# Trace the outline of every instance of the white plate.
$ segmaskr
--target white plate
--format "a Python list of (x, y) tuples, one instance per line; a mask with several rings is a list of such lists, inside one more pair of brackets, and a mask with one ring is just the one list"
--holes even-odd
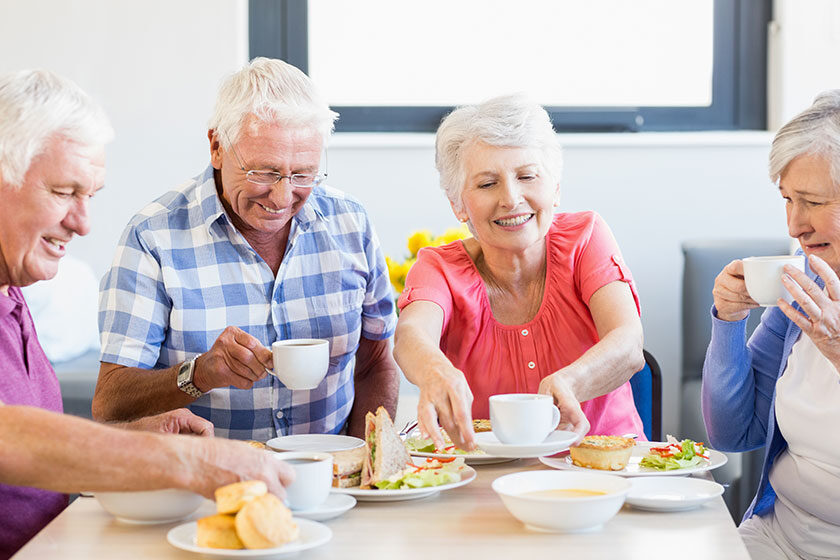
[[(342, 488), (332, 488), (332, 493), (348, 494), (360, 501), (382, 502), (418, 499), (430, 496), (444, 490), (447, 490), (466, 485), (476, 478), (476, 471), (469, 466), (465, 466), (464, 470), (461, 473), (461, 480), (457, 482), (431, 487), (383, 490), (377, 489), (362, 489), (358, 487)], [(413, 462), (418, 465), (423, 463), (426, 459), (416, 458)]]
[(298, 540), (280, 547), (265, 549), (246, 549), (240, 550), (200, 547), (196, 545), (196, 536), (197, 526), (196, 522), (185, 523), (170, 530), (167, 535), (167, 541), (175, 547), (186, 551), (200, 553), (206, 556), (212, 556), (235, 559), (243, 558), (258, 559), (264, 559), (282, 557), (325, 544), (332, 538), (332, 531), (326, 526), (318, 522), (297, 518), (293, 518), (301, 531)]
[(715, 482), (696, 478), (676, 477), (650, 477), (648, 478), (637, 478), (631, 481), (632, 486), (626, 498), (625, 502), (639, 509), (655, 511), (683, 511), (698, 507), (704, 503), (721, 495), (724, 490), (723, 486)]
[(333, 452), (348, 450), (363, 446), (365, 442), (361, 439), (352, 436), (332, 434), (299, 434), (295, 435), (283, 436), (271, 439), (266, 442), (266, 446), (270, 449), (276, 451)]
[(483, 465), (507, 462), (515, 461), (517, 457), (500, 457), (482, 453), (478, 454), (472, 453), (459, 454), (449, 453), (434, 453), (414, 451), (409, 451), (410, 455), (417, 457), (430, 458), (443, 458), (460, 457), (464, 459), (466, 464), (471, 465)]
[(626, 468), (621, 470), (613, 471), (599, 471), (574, 465), (570, 457), (541, 457), (540, 461), (549, 467), (564, 470), (607, 472), (621, 476), (635, 477), (644, 476), (684, 476), (717, 468), (725, 464), (728, 459), (724, 454), (715, 450), (707, 449), (709, 460), (694, 467), (664, 471), (640, 466), (640, 461), (648, 452), (650, 447), (660, 447), (668, 444), (662, 442), (637, 442), (634, 448)]
[(574, 432), (557, 430), (550, 433), (543, 442), (531, 445), (502, 444), (492, 432), (483, 432), (476, 434), (476, 444), (487, 453), (498, 457), (519, 458), (540, 457), (557, 453), (566, 449), (578, 438)]
[(357, 502), (353, 496), (342, 494), (330, 493), (326, 501), (318, 507), (306, 510), (296, 510), (293, 512), (295, 517), (300, 517), (316, 521), (323, 521), (335, 518), (341, 515), (355, 506)]

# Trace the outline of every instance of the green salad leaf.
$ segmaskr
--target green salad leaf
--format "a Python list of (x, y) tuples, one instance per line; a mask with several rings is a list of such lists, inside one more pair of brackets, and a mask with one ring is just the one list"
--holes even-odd
[(461, 481), (461, 470), (464, 466), (464, 458), (457, 458), (449, 462), (443, 463), (436, 460), (432, 460), (415, 467), (407, 467), (389, 478), (374, 484), (378, 489), (406, 489), (439, 486)]

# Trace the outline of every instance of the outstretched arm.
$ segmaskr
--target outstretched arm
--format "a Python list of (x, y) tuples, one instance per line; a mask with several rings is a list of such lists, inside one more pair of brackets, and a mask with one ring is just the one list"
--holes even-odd
[(124, 430), (67, 415), (62, 415), (32, 407), (0, 405), (0, 481), (7, 484), (33, 487), (62, 492), (138, 490), (169, 488), (186, 488), (211, 499), (217, 487), (241, 480), (258, 479), (265, 481), (273, 493), (284, 496), (283, 486), (291, 482), (293, 475), (290, 467), (265, 452), (239, 442), (214, 438), (158, 434), (150, 432)]

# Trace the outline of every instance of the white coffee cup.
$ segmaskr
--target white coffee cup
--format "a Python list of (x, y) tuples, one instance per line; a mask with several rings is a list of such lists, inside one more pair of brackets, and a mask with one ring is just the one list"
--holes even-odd
[(291, 510), (306, 510), (316, 508), (325, 502), (332, 486), (333, 470), (333, 455), (323, 452), (302, 452), (289, 452), (275, 453), (275, 457), (284, 461), (294, 469), (295, 475), (294, 481), (286, 488), (286, 503)]
[(751, 298), (764, 307), (777, 306), (777, 300), (781, 298), (790, 303), (794, 300), (782, 283), (783, 269), (784, 265), (790, 265), (804, 272), (805, 260), (803, 255), (788, 255), (784, 256), (773, 256), (749, 257), (742, 260), (743, 264), (746, 287)]
[(493, 433), (500, 442), (508, 444), (525, 445), (531, 445), (543, 442), (548, 435), (556, 428), (560, 420), (560, 412), (554, 404), (553, 397), (549, 395), (539, 394), (500, 394), (489, 397), (490, 419)]
[(267, 372), (277, 377), (287, 388), (295, 390), (306, 390), (316, 388), (324, 378), (329, 366), (329, 341), (322, 339), (291, 339), (277, 341), (272, 344), (272, 349), (274, 369)]

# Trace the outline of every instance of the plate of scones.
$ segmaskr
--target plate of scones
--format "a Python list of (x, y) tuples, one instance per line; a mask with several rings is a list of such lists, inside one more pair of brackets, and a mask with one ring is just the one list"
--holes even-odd
[(217, 489), (215, 493), (217, 513), (173, 528), (167, 534), (167, 541), (176, 548), (205, 555), (226, 558), (277, 558), (322, 545), (332, 539), (332, 531), (324, 525), (315, 521), (293, 517), (291, 512), (280, 499), (268, 492), (264, 482), (252, 480), (235, 483)]

